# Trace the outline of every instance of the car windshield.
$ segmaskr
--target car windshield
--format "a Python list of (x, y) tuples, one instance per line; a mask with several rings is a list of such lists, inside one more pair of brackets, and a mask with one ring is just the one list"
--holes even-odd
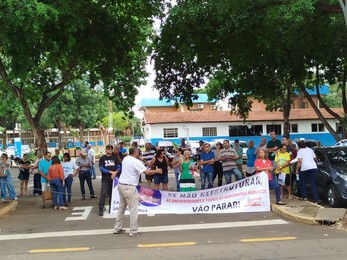
[(344, 166), (347, 164), (347, 149), (334, 149), (327, 151), (327, 153), (326, 153), (330, 163), (333, 165)]

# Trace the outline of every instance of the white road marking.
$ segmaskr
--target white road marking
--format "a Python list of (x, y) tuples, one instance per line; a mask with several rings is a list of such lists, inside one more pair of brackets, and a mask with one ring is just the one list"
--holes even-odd
[[(278, 225), (289, 224), (285, 221), (280, 219), (275, 219), (273, 220), (268, 220), (233, 222), (210, 223), (200, 224), (172, 225), (168, 226), (161, 226), (141, 227), (138, 229), (142, 232), (163, 232), (172, 231), (193, 230), (197, 230), (210, 229), (247, 227), (257, 226), (261, 226)], [(42, 238), (65, 237), (83, 236), (92, 235), (109, 235), (113, 233), (113, 229), (102, 229), (98, 230), (90, 230), (68, 231), (51, 232), (47, 232), (28, 234), (0, 235), (0, 241), (16, 240), (31, 239)]]
[(70, 214), (72, 215), (78, 215), (75, 217), (68, 217), (64, 220), (67, 221), (85, 220), (86, 220), (91, 212), (93, 207), (91, 206), (88, 206), (84, 207), (75, 207), (71, 209), (74, 211), (83, 211), (81, 212), (74, 212)]

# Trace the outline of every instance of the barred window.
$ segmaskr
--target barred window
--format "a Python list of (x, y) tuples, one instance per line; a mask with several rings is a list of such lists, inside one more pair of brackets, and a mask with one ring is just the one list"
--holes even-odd
[(311, 124), (311, 132), (324, 132), (324, 124), (320, 123), (316, 124), (318, 123), (315, 123)]
[(217, 136), (217, 127), (203, 127), (202, 130), (202, 135), (205, 136)]
[(178, 128), (164, 128), (163, 131), (163, 137), (166, 138), (177, 138), (178, 136)]
[(298, 133), (298, 124), (290, 124), (291, 133)]

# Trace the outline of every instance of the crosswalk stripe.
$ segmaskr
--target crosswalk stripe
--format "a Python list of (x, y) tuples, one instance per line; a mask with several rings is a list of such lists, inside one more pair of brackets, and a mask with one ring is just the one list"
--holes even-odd
[(73, 252), (86, 251), (92, 249), (89, 247), (80, 247), (78, 248), (60, 248), (42, 249), (35, 249), (27, 251), (30, 253), (51, 253), (68, 252)]
[(257, 238), (241, 239), (240, 242), (250, 243), (248, 242), (261, 242), (278, 241), (295, 240), (298, 238), (296, 237), (271, 237), (267, 238)]
[(188, 246), (195, 245), (198, 243), (194, 242), (178, 242), (174, 243), (166, 243), (150, 244), (138, 244), (138, 247), (141, 248), (146, 248), (163, 247), (167, 247), (184, 246)]
[[(281, 219), (275, 219), (273, 220), (244, 221), (236, 222), (225, 222), (215, 223), (193, 224), (173, 225), (161, 226), (157, 226), (141, 227), (138, 229), (142, 232), (163, 232), (174, 231), (195, 230), (229, 228), (260, 226), (279, 225), (287, 224), (289, 223)], [(0, 235), (0, 241), (14, 240), (33, 239), (41, 238), (64, 237), (84, 236), (91, 235), (101, 235), (112, 234), (113, 229), (101, 229), (97, 230), (89, 230), (69, 231), (47, 232), (26, 234)]]

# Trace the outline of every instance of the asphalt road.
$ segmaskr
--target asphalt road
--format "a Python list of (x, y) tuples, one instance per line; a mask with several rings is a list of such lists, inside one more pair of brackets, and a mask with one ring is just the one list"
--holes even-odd
[[(73, 189), (73, 201), (69, 210), (60, 211), (50, 208), (40, 209), (41, 198), (32, 195), (19, 198), (19, 207), (7, 217), (0, 220), (0, 241), (1, 245), (0, 259), (141, 259), (251, 259), (345, 259), (347, 251), (346, 244), (347, 240), (346, 232), (335, 230), (325, 226), (311, 226), (292, 222), (284, 219), (272, 212), (256, 213), (226, 214), (168, 215), (158, 215), (152, 216), (140, 215), (138, 220), (143, 235), (138, 237), (129, 237), (127, 233), (115, 235), (111, 233), (115, 221), (114, 216), (106, 214), (102, 217), (98, 217), (98, 199), (89, 199), (82, 201), (79, 193), (79, 181), (75, 178)], [(100, 177), (93, 181), (97, 195), (100, 191)], [(13, 179), (17, 190), (19, 182), (16, 178), (16, 174), (12, 172)], [(174, 185), (173, 175), (170, 175), (170, 190)], [(129, 227), (128, 216), (123, 226)]]

